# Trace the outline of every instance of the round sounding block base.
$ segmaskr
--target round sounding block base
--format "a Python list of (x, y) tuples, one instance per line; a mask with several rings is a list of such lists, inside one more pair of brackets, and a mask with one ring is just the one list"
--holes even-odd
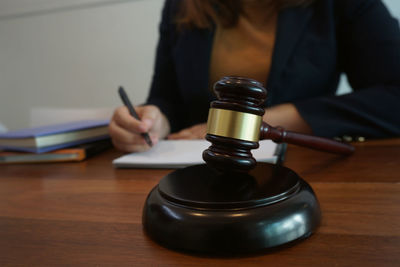
[(146, 201), (143, 212), (143, 223), (145, 231), (152, 239), (169, 248), (202, 253), (234, 253), (255, 252), (288, 244), (307, 237), (316, 230), (320, 222), (321, 215), (319, 205), (315, 195), (311, 187), (293, 171), (283, 166), (264, 163), (258, 163), (255, 169), (247, 173), (218, 173), (204, 164), (192, 166), (174, 171), (165, 176), (156, 187), (152, 189)]

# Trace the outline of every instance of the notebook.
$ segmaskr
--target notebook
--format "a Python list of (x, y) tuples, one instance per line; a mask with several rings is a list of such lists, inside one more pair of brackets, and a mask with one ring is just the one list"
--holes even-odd
[[(162, 140), (152, 148), (146, 152), (142, 152), (127, 154), (113, 160), (114, 167), (119, 168), (179, 168), (204, 163), (202, 156), (202, 152), (212, 144), (205, 140)], [(282, 162), (286, 148), (286, 144), (277, 144), (270, 140), (263, 140), (259, 142), (260, 147), (251, 151), (256, 160), (260, 162), (266, 162), (276, 164)]]
[(87, 120), (85, 121), (78, 121), (52, 125), (17, 130), (0, 134), (0, 149), (16, 151), (22, 151), (40, 153), (46, 152), (75, 145), (108, 138), (108, 120)]
[(82, 161), (107, 149), (112, 147), (111, 139), (107, 139), (83, 144), (69, 148), (61, 149), (49, 152), (41, 153), (40, 154), (27, 152), (0, 152), (0, 165), (3, 164), (40, 163), (68, 162), (77, 162)]

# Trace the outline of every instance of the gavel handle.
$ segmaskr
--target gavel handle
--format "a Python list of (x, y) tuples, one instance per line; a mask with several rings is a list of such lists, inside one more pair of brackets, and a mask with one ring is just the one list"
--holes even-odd
[(261, 126), (260, 133), (260, 139), (269, 139), (275, 142), (279, 143), (284, 142), (311, 148), (314, 149), (333, 153), (340, 154), (348, 155), (353, 153), (355, 149), (352, 145), (326, 138), (303, 134), (287, 131), (281, 127), (273, 127), (264, 122), (263, 122)]

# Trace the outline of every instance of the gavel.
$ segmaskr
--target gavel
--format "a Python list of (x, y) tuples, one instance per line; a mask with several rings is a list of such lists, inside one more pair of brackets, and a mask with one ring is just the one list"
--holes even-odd
[(225, 171), (248, 171), (256, 166), (256, 161), (249, 150), (259, 148), (258, 140), (269, 139), (278, 143), (283, 142), (337, 154), (348, 155), (354, 152), (354, 147), (349, 144), (336, 141), (331, 139), (309, 135), (288, 131), (281, 127), (274, 127), (261, 120), (266, 110), (262, 107), (267, 95), (267, 91), (260, 82), (248, 78), (247, 77), (225, 77), (215, 83), (214, 90), (217, 96), (217, 100), (211, 103), (208, 118), (206, 139), (211, 142), (211, 146), (203, 152), (203, 158), (207, 165), (217, 170)]

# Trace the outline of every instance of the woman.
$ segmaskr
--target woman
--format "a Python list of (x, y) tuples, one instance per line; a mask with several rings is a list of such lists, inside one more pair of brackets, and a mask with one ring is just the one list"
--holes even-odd
[[(142, 121), (132, 119), (126, 108), (121, 107), (116, 110), (110, 124), (110, 132), (115, 146), (122, 151), (142, 151), (149, 148), (139, 134), (148, 131), (154, 143), (163, 138), (180, 139), (204, 137), (209, 104), (214, 98), (210, 88), (221, 77), (228, 75), (244, 76), (258, 80), (266, 86), (269, 95), (265, 104), (266, 112), (263, 119), (273, 126), (279, 125), (289, 130), (329, 137), (345, 135), (376, 138), (400, 135), (400, 110), (398, 106), (400, 99), (400, 35), (398, 22), (392, 18), (380, 0), (229, 0), (167, 0), (163, 10), (154, 76), (147, 104), (137, 108)], [(335, 95), (341, 72), (345, 72), (355, 92), (342, 96)]]

